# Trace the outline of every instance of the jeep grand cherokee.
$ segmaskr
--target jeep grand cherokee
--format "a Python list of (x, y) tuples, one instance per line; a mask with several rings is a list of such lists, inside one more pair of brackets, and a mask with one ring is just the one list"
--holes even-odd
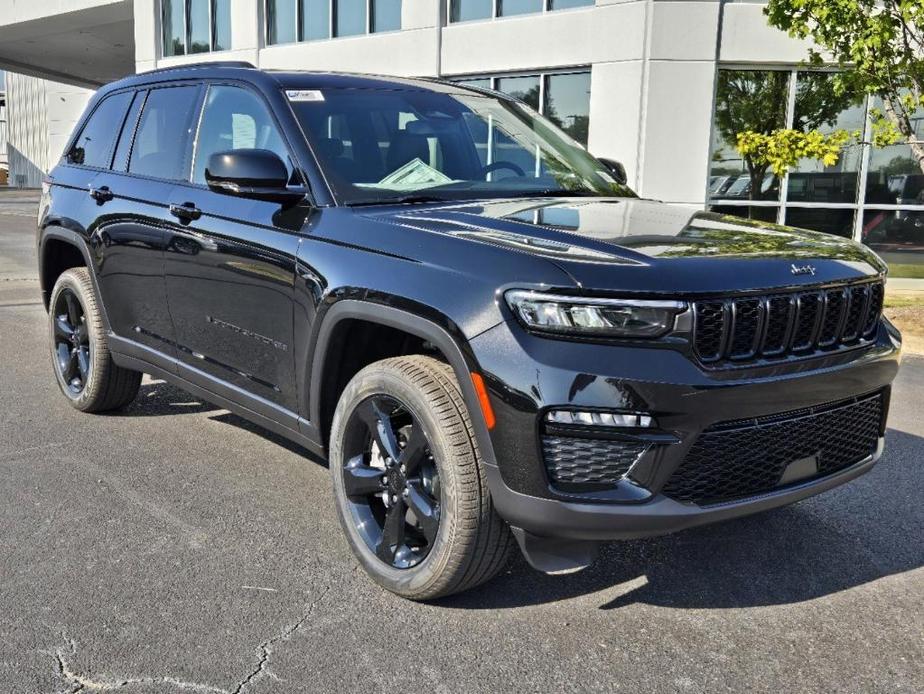
[(269, 72), (227, 62), (142, 73), (100, 89), (43, 189), (38, 235), (41, 286), (48, 311), (54, 372), (62, 393), (79, 411), (98, 412), (124, 407), (136, 397), (143, 372), (164, 379), (328, 458), (334, 498), (348, 543), (371, 578), (403, 597), (424, 600), (470, 588), (494, 576), (515, 541), (533, 566), (554, 573), (586, 567), (600, 541), (655, 535), (781, 506), (844, 483), (869, 470), (881, 453), (891, 383), (899, 365), (900, 335), (881, 315), (886, 267), (874, 253), (850, 240), (639, 199), (627, 186), (621, 165), (595, 158), (552, 123), (508, 96), (440, 81), (308, 72)]

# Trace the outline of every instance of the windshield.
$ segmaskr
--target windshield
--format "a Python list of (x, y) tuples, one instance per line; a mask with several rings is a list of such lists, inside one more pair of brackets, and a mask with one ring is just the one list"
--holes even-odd
[(346, 204), (372, 204), (403, 200), (451, 200), (539, 195), (636, 196), (628, 187), (618, 184), (607, 168), (564, 132), (525, 105), (509, 99), (463, 91), (452, 93), (412, 90), (332, 88), (334, 89), (288, 91), (290, 103), (337, 197)]

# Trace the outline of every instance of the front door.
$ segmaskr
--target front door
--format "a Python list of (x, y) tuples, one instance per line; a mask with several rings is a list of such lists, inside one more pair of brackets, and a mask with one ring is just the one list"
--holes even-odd
[(227, 85), (209, 86), (200, 124), (190, 184), (176, 187), (169, 202), (175, 218), (169, 229), (165, 270), (169, 308), (175, 323), (180, 364), (188, 365), (192, 379), (201, 373), (207, 381), (217, 379), (257, 397), (277, 417), (289, 418), (294, 429), (297, 409), (293, 336), (293, 302), (296, 252), (308, 207), (284, 208), (278, 203), (242, 198), (214, 192), (205, 185), (205, 171), (210, 154), (221, 151), (256, 148), (274, 151), (291, 166), (291, 161), (276, 124), (261, 96), (245, 88)]

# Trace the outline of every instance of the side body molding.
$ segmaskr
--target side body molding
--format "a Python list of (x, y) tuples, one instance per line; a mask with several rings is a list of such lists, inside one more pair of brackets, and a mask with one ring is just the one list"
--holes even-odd
[[(410, 333), (431, 343), (447, 358), (461, 387), (463, 397), (470, 413), (482, 459), (488, 464), (496, 465), (491, 439), (482, 414), (471, 376), (475, 359), (467, 359), (458, 343), (447, 330), (434, 322), (413, 313), (378, 303), (358, 300), (344, 299), (333, 305), (324, 315), (314, 347), (310, 377), (310, 426), (321, 425), (321, 390), (326, 359), (331, 336), (339, 321), (350, 319), (358, 319), (380, 324)], [(309, 434), (321, 440), (318, 430), (313, 430)]]

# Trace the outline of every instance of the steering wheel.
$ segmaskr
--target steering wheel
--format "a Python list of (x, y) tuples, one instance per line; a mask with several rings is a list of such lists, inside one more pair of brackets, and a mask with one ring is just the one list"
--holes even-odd
[(515, 163), (507, 161), (496, 161), (482, 167), (481, 174), (482, 178), (486, 178), (489, 173), (501, 169), (507, 169), (514, 172), (518, 176), (522, 177), (526, 175), (523, 169)]

